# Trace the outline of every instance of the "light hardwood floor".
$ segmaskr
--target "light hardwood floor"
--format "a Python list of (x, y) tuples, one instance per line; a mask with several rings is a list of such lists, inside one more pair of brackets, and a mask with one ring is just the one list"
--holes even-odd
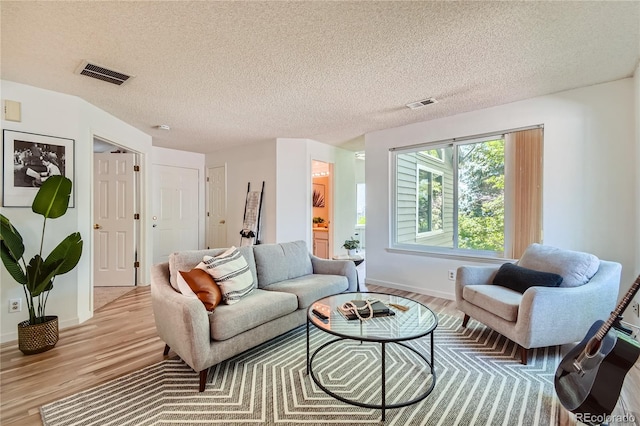
[[(95, 313), (94, 317), (84, 324), (60, 331), (60, 343), (52, 350), (42, 354), (25, 356), (18, 350), (16, 341), (0, 345), (0, 425), (42, 425), (38, 407), (44, 404), (95, 386), (146, 366), (161, 361), (164, 344), (156, 334), (151, 304), (149, 287), (139, 287)], [(640, 362), (636, 364), (626, 379), (621, 398), (613, 414), (630, 413), (640, 414), (640, 401), (637, 396), (640, 385)], [(461, 317), (452, 301), (369, 285), (369, 291), (389, 292), (416, 299), (440, 312)]]

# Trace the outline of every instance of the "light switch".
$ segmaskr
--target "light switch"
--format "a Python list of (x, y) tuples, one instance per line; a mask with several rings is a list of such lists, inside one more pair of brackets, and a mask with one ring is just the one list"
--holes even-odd
[(3, 107), (4, 115), (4, 119), (8, 121), (21, 122), (21, 103), (16, 101), (8, 100), (4, 100), (4, 109)]

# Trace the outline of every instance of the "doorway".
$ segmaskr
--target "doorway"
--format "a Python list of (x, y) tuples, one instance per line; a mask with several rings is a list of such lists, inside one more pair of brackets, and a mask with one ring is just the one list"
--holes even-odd
[(135, 287), (138, 280), (137, 256), (139, 249), (139, 180), (136, 171), (138, 163), (138, 154), (103, 139), (94, 136), (93, 143), (93, 230), (93, 311), (97, 310)]
[(331, 225), (333, 218), (333, 163), (329, 163), (312, 159), (312, 216), (313, 238), (313, 254), (318, 257), (328, 259), (333, 256), (333, 229)]
[(226, 166), (208, 168), (207, 173), (207, 239), (206, 243), (208, 248), (222, 248), (227, 247), (226, 202)]
[(198, 191), (199, 175), (199, 170), (192, 168), (156, 164), (152, 165), (152, 177), (154, 184), (152, 192), (153, 196), (152, 202), (153, 254), (153, 264), (167, 262), (170, 254), (176, 251), (195, 250), (199, 248), (198, 238), (199, 234), (199, 195)]

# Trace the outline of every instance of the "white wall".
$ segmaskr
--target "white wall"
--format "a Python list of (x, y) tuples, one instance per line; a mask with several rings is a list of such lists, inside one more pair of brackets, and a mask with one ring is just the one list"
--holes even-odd
[(544, 123), (544, 188), (543, 203), (544, 243), (569, 249), (591, 252), (603, 259), (618, 261), (623, 265), (622, 291), (627, 291), (637, 272), (638, 242), (632, 236), (638, 235), (639, 217), (637, 210), (638, 179), (635, 174), (638, 163), (633, 78), (583, 88), (449, 117), (366, 134), (367, 234), (367, 282), (453, 299), (455, 282), (447, 280), (447, 270), (474, 263), (467, 260), (389, 252), (389, 179), (389, 148), (509, 129)]
[(277, 143), (277, 215), (277, 242), (303, 240), (307, 242), (308, 247), (312, 248), (312, 161), (315, 160), (334, 164), (332, 182), (333, 186), (332, 211), (330, 215), (330, 255), (345, 253), (341, 247), (345, 239), (352, 235), (356, 219), (354, 153), (349, 151), (308, 139), (278, 138)]
[(265, 188), (262, 205), (260, 239), (264, 243), (272, 243), (276, 241), (276, 155), (275, 140), (262, 143), (235, 147), (206, 154), (206, 168), (226, 166), (226, 180), (227, 214), (226, 218), (227, 230), (227, 242), (229, 246), (240, 244), (240, 231), (242, 227), (248, 183), (250, 182), (252, 191), (260, 190), (263, 180), (265, 184)]
[(206, 167), (226, 166), (227, 180), (227, 237), (229, 246), (240, 242), (239, 232), (242, 226), (247, 185), (250, 181), (253, 189), (257, 189), (265, 180), (265, 192), (263, 200), (261, 238), (262, 243), (270, 243), (303, 240), (312, 248), (311, 161), (317, 160), (335, 164), (333, 181), (334, 209), (332, 222), (334, 237), (333, 251), (337, 253), (344, 252), (340, 248), (342, 242), (352, 234), (355, 221), (355, 186), (353, 167), (354, 157), (352, 152), (307, 139), (289, 138), (280, 138), (273, 141), (238, 147), (208, 153), (206, 157)]
[(276, 205), (276, 237), (275, 242), (284, 242), (302, 240), (306, 241), (308, 247), (312, 247), (310, 235), (311, 231), (312, 202), (309, 193), (309, 189), (312, 185), (311, 166), (307, 152), (308, 139), (280, 138), (276, 140), (276, 180), (277, 184)]
[[(58, 315), (61, 328), (79, 323), (91, 317), (92, 293), (91, 289), (92, 263), (91, 255), (93, 214), (92, 199), (93, 159), (93, 135), (116, 142), (141, 154), (141, 167), (146, 170), (151, 151), (151, 137), (118, 119), (76, 97), (3, 80), (0, 84), (1, 98), (20, 102), (22, 109), (22, 122), (3, 121), (1, 128), (75, 139), (75, 208), (69, 210), (65, 216), (49, 223), (47, 230), (45, 251), (49, 250), (70, 233), (80, 231), (84, 241), (84, 250), (79, 264), (73, 271), (57, 278), (47, 305), (47, 315)], [(22, 286), (14, 282), (2, 265), (0, 290), (0, 342), (17, 339), (17, 323), (28, 318)], [(2, 213), (12, 221), (28, 243), (26, 255), (31, 258), (37, 248), (31, 242), (38, 239), (43, 217), (31, 213), (30, 208), (3, 208)], [(148, 282), (150, 235), (143, 230), (142, 236), (146, 250), (141, 255), (141, 282)], [(23, 310), (19, 313), (9, 314), (6, 309), (9, 298), (23, 298)], [(147, 188), (142, 187), (144, 198)], [(149, 210), (147, 204), (143, 209)]]
[[(205, 226), (206, 210), (205, 185), (206, 176), (205, 165), (205, 154), (177, 150), (158, 147), (152, 147), (152, 164), (185, 168), (194, 169), (198, 170), (198, 180), (199, 184), (198, 191), (198, 248), (205, 248), (206, 242)], [(151, 188), (154, 182), (151, 182)]]

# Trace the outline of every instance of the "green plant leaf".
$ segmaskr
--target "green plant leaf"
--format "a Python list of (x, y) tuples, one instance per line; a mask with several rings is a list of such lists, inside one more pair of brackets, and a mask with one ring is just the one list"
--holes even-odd
[(15, 260), (6, 245), (4, 241), (2, 241), (0, 249), (0, 256), (4, 265), (6, 269), (9, 273), (18, 283), (23, 285), (27, 283), (27, 278), (23, 269), (19, 262)]
[(55, 272), (58, 275), (64, 274), (72, 270), (78, 263), (82, 253), (83, 243), (80, 233), (76, 232), (66, 237), (48, 256), (45, 261), (46, 264), (57, 264), (57, 262), (61, 261)]
[(0, 214), (0, 239), (7, 249), (12, 258), (17, 262), (24, 254), (25, 249), (22, 237), (18, 231), (4, 215)]
[(32, 297), (37, 297), (50, 286), (52, 285), (52, 280), (56, 274), (56, 269), (62, 264), (63, 260), (59, 260), (48, 264), (42, 260), (40, 256), (36, 254), (30, 261), (27, 267), (27, 288)]
[(25, 250), (22, 237), (18, 231), (4, 215), (0, 214), (0, 256), (4, 265), (9, 273), (19, 284), (26, 284), (26, 276), (24, 271), (19, 262), (23, 255)]
[(72, 187), (72, 183), (67, 177), (56, 175), (48, 178), (39, 189), (32, 204), (32, 211), (42, 215), (46, 218), (57, 218), (65, 214), (67, 210)]

